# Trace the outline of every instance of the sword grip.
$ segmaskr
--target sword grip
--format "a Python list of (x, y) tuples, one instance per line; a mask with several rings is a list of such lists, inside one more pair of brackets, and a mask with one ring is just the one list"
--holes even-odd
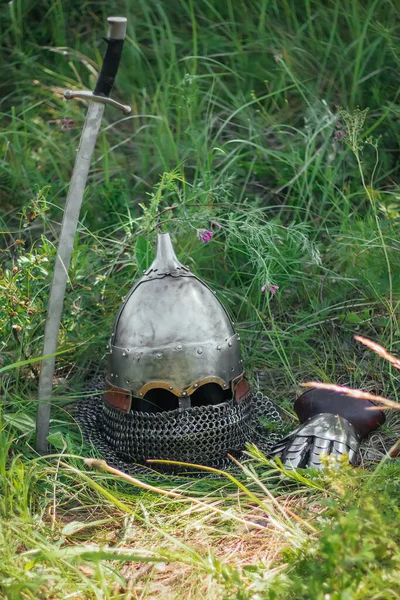
[(111, 92), (118, 69), (121, 58), (124, 41), (126, 35), (127, 19), (123, 17), (109, 17), (107, 20), (109, 24), (108, 35), (106, 39), (107, 47), (98, 79), (95, 87), (94, 94), (98, 96), (109, 97)]

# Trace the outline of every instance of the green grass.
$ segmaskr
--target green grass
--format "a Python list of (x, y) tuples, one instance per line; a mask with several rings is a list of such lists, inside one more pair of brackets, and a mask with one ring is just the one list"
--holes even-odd
[[(2, 371), (1, 530), (0, 594), (7, 598), (264, 598), (379, 599), (400, 597), (396, 546), (398, 525), (398, 465), (385, 463), (367, 471), (329, 473), (321, 480), (313, 475), (295, 481), (275, 476), (272, 466), (254, 458), (255, 482), (250, 471), (242, 479), (263, 503), (270, 489), (280, 506), (297, 514), (260, 531), (210, 510), (189, 511), (186, 503), (139, 489), (109, 473), (89, 472), (78, 457), (90, 454), (67, 410), (90, 373), (103, 368), (102, 358), (116, 310), (135, 277), (151, 262), (157, 231), (171, 231), (179, 258), (215, 289), (232, 314), (241, 337), (247, 370), (255, 383), (284, 406), (289, 419), (300, 382), (313, 379), (352, 385), (398, 400), (398, 375), (380, 359), (353, 341), (355, 332), (373, 338), (398, 355), (400, 282), (399, 107), (400, 30), (397, 3), (386, 0), (275, 1), (271, 0), (96, 2), (17, 0), (0, 6), (1, 71), (0, 138), (0, 367)], [(53, 443), (64, 457), (38, 458), (33, 451), (38, 372), (47, 299), (57, 239), (70, 175), (86, 111), (84, 104), (61, 100), (66, 86), (92, 90), (104, 47), (105, 18), (114, 12), (128, 16), (128, 34), (113, 96), (134, 108), (130, 118), (107, 108), (88, 182), (71, 268), (60, 340), (52, 426)], [(264, 522), (268, 511), (234, 484), (205, 478), (201, 482), (181, 484), (184, 493), (227, 508), (243, 519)], [(214, 220), (223, 226), (208, 245), (199, 243), (196, 229), (209, 227)], [(369, 109), (363, 128), (354, 136), (356, 108)], [(260, 292), (264, 284), (280, 285), (276, 297)], [(346, 126), (347, 136), (336, 142), (337, 120)], [(60, 128), (62, 118), (74, 120), (70, 131)], [(124, 552), (131, 557), (118, 560), (112, 553)], [(393, 418), (388, 433), (399, 434)], [(162, 488), (171, 489), (176, 483), (165, 480)]]

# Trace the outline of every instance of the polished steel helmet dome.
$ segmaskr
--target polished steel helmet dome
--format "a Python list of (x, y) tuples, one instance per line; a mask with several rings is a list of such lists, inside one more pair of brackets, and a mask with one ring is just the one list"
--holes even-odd
[(125, 413), (136, 410), (143, 410), (139, 401), (153, 390), (167, 390), (174, 399), (175, 406), (167, 405), (164, 410), (178, 408), (183, 410), (191, 407), (191, 396), (204, 385), (212, 383), (231, 396), (244, 397), (249, 393), (247, 383), (243, 378), (243, 362), (241, 358), (239, 338), (226, 310), (209, 287), (178, 261), (173, 248), (169, 234), (158, 234), (157, 256), (152, 265), (132, 287), (121, 306), (115, 322), (109, 346), (105, 401), (109, 405)]

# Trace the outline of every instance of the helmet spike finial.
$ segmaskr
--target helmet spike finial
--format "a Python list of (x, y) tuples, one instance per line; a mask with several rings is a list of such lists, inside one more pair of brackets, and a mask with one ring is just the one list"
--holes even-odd
[(146, 271), (146, 275), (149, 274), (154, 273), (158, 276), (162, 274), (173, 274), (182, 270), (187, 271), (187, 270), (179, 261), (175, 253), (169, 233), (159, 233), (157, 239), (157, 247), (156, 256), (150, 268)]

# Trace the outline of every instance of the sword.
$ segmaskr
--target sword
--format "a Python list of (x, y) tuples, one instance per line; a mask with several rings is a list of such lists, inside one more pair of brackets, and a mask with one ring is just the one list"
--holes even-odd
[(118, 69), (122, 53), (123, 45), (126, 34), (127, 19), (123, 17), (110, 17), (107, 19), (109, 26), (106, 40), (107, 48), (93, 94), (87, 91), (65, 91), (64, 96), (67, 100), (78, 98), (90, 100), (87, 114), (76, 158), (65, 207), (48, 306), (45, 326), (43, 356), (39, 382), (38, 405), (36, 425), (36, 449), (38, 453), (47, 453), (47, 439), (49, 432), (51, 401), (55, 363), (55, 356), (70, 262), (82, 201), (92, 157), (106, 103), (121, 110), (127, 116), (132, 109), (109, 98)]

